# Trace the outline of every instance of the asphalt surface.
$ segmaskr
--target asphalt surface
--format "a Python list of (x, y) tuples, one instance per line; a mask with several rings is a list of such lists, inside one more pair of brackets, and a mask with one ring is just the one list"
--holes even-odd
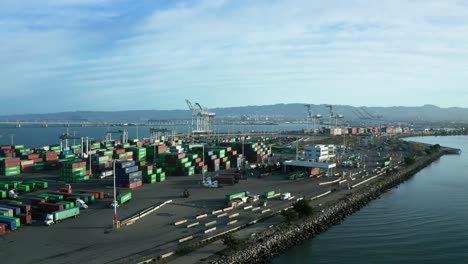
[[(141, 260), (150, 253), (158, 254), (170, 251), (179, 245), (178, 239), (192, 236), (196, 239), (209, 236), (255, 220), (291, 205), (294, 201), (282, 201), (277, 198), (268, 201), (267, 207), (261, 207), (258, 211), (244, 210), (243, 206), (227, 212), (228, 215), (240, 213), (234, 218), (212, 216), (211, 211), (226, 207), (225, 195), (239, 191), (248, 191), (252, 194), (261, 194), (266, 191), (288, 192), (297, 197), (312, 197), (333, 189), (349, 192), (344, 185), (332, 184), (318, 185), (338, 179), (340, 177), (331, 177), (311, 178), (293, 181), (287, 180), (285, 175), (273, 175), (263, 179), (251, 178), (241, 181), (236, 185), (213, 189), (200, 186), (201, 174), (190, 177), (169, 177), (166, 182), (151, 185), (147, 184), (133, 191), (133, 199), (118, 208), (118, 219), (122, 220), (148, 207), (160, 204), (168, 199), (175, 202), (167, 205), (129, 226), (116, 230), (112, 230), (113, 211), (110, 207), (111, 198), (107, 198), (90, 205), (90, 209), (82, 210), (79, 218), (66, 220), (48, 227), (44, 226), (39, 222), (29, 226), (22, 227), (15, 231), (0, 237), (0, 259), (6, 263), (75, 263), (83, 261), (90, 263), (132, 263), (141, 255)], [(112, 178), (72, 184), (73, 190), (87, 189), (100, 190), (112, 195)], [(56, 181), (56, 175), (46, 174), (35, 174), (19, 178), (30, 178), (45, 179), (49, 181), (49, 190), (53, 191), (65, 185)], [(350, 184), (354, 184), (374, 175), (371, 173), (367, 176), (362, 172), (354, 177)], [(190, 190), (191, 198), (182, 198), (181, 194), (186, 187)], [(209, 217), (195, 221), (195, 215), (209, 213)], [(204, 231), (212, 227), (217, 227), (216, 231), (205, 235)], [(175, 226), (174, 222), (187, 219), (187, 224)], [(186, 225), (199, 222), (198, 226), (187, 229)], [(205, 223), (217, 221), (216, 225), (205, 227)], [(238, 220), (236, 224), (227, 226), (227, 221)], [(16, 178), (4, 178), (0, 181), (11, 180)], [(19, 197), (29, 196), (34, 194), (23, 194)], [(262, 213), (267, 208), (270, 212)], [(356, 173), (363, 169), (356, 169)], [(127, 256), (133, 256), (130, 260)]]

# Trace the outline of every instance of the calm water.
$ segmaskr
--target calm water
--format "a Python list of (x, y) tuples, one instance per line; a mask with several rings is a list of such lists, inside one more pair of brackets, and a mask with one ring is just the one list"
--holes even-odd
[[(82, 137), (91, 137), (97, 140), (104, 140), (106, 131), (115, 131), (124, 128), (128, 130), (130, 138), (137, 138), (149, 137), (150, 133), (150, 127), (138, 127), (134, 126), (120, 127), (49, 127), (47, 128), (27, 126), (19, 128), (0, 126), (0, 145), (11, 144), (12, 134), (13, 138), (14, 144), (21, 144), (30, 147), (37, 147), (54, 144), (60, 144), (59, 136), (66, 132)], [(266, 132), (277, 131), (284, 131), (299, 130), (307, 127), (307, 124), (282, 124), (278, 125), (220, 125), (216, 126), (216, 130), (220, 132), (235, 132), (239, 131), (243, 132), (256, 131), (262, 131)], [(172, 129), (179, 133), (185, 133), (189, 130), (189, 126), (169, 126), (168, 129)], [(120, 134), (115, 134), (112, 138), (118, 138)], [(165, 128), (164, 127), (154, 126), (160, 128)]]
[(273, 261), (274, 264), (311, 263), (344, 263), (348, 264), (377, 263), (412, 263), (468, 263), (468, 137), (434, 137), (414, 138), (410, 140), (428, 143), (461, 148), (463, 152), (461, 156), (445, 156), (398, 187), (384, 194), (381, 198), (371, 203), (363, 209), (345, 220), (341, 225), (333, 227), (330, 230), (281, 256)]

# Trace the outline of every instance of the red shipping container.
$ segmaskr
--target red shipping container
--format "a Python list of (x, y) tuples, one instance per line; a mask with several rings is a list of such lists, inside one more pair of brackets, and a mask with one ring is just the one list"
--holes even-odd
[(75, 201), (79, 199), (79, 197), (66, 197), (65, 200), (75, 202), (77, 202)]
[(4, 235), (6, 232), (6, 225), (4, 224), (0, 224), (0, 235)]
[(30, 224), (32, 221), (32, 216), (29, 214), (22, 214), (24, 213), (17, 215), (20, 219), (20, 223), (23, 224)]
[(32, 159), (35, 163), (39, 163), (44, 161), (43, 160), (42, 158), (37, 158), (36, 159)]
[(8, 148), (8, 150), (12, 148), (12, 146), (8, 145), (4, 145), (6, 146), (0, 146), (0, 150), (1, 149), (7, 150)]
[(103, 199), (104, 197), (104, 192), (98, 191), (84, 190), (80, 190), (79, 193), (87, 193), (94, 194), (95, 196), (95, 198), (99, 199)]
[(115, 152), (115, 154), (121, 154), (125, 153), (125, 149), (116, 149)]
[(38, 205), (38, 209), (43, 212), (49, 213), (57, 211), (65, 209), (63, 208), (65, 207), (61, 204), (47, 203), (39, 203)]
[(60, 188), (58, 191), (61, 193), (72, 194), (72, 189), (70, 188)]
[(31, 160), (35, 159), (40, 158), (40, 155), (38, 154), (31, 154), (27, 156), (27, 159)]
[(27, 204), (19, 204), (13, 203), (9, 203), (6, 205), (15, 207), (20, 208), (21, 212), (21, 213), (28, 214), (30, 212), (31, 208), (31, 206)]
[(34, 171), (34, 167), (32, 166), (28, 166), (30, 167), (22, 167), (21, 170), (22, 173), (33, 173)]
[(33, 204), (34, 206), (39, 204), (40, 203), (44, 203), (45, 201), (44, 199), (40, 198), (31, 198), (29, 199), (32, 206)]
[(5, 167), (12, 167), (19, 166), (20, 164), (20, 158), (9, 158), (11, 159), (7, 159), (3, 160), (3, 162)]

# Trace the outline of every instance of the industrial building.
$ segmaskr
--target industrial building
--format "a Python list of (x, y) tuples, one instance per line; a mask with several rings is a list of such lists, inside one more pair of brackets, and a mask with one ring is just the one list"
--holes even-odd
[(336, 149), (334, 145), (306, 145), (304, 148), (304, 159), (306, 160), (318, 162), (326, 162), (331, 160), (335, 158), (335, 149)]

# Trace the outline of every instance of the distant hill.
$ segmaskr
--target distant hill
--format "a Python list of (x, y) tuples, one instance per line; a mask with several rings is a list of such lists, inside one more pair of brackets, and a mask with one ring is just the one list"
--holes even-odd
[[(365, 120), (372, 117), (379, 118), (383, 121), (403, 121), (445, 122), (449, 121), (458, 122), (468, 122), (468, 108), (442, 108), (431, 105), (427, 105), (416, 107), (404, 107), (400, 106), (390, 107), (358, 107), (343, 105), (334, 106), (335, 113), (344, 115), (344, 119), (348, 121)], [(57, 120), (103, 122), (146, 122), (151, 119), (165, 120), (182, 119), (187, 120), (191, 118), (190, 110), (136, 110), (109, 112), (97, 111), (83, 111), (52, 113), (38, 114), (24, 114), (18, 115), (0, 116), (0, 121), (53, 121)], [(267, 116), (269, 120), (304, 120), (306, 116), (306, 109), (303, 104), (281, 104), (257, 106), (250, 106), (219, 108), (210, 109), (210, 112), (216, 112), (218, 119), (226, 119), (239, 120), (242, 115), (248, 116), (252, 119), (259, 118), (257, 119), (265, 120)], [(329, 109), (324, 105), (311, 105), (312, 114), (321, 114), (327, 121)]]

